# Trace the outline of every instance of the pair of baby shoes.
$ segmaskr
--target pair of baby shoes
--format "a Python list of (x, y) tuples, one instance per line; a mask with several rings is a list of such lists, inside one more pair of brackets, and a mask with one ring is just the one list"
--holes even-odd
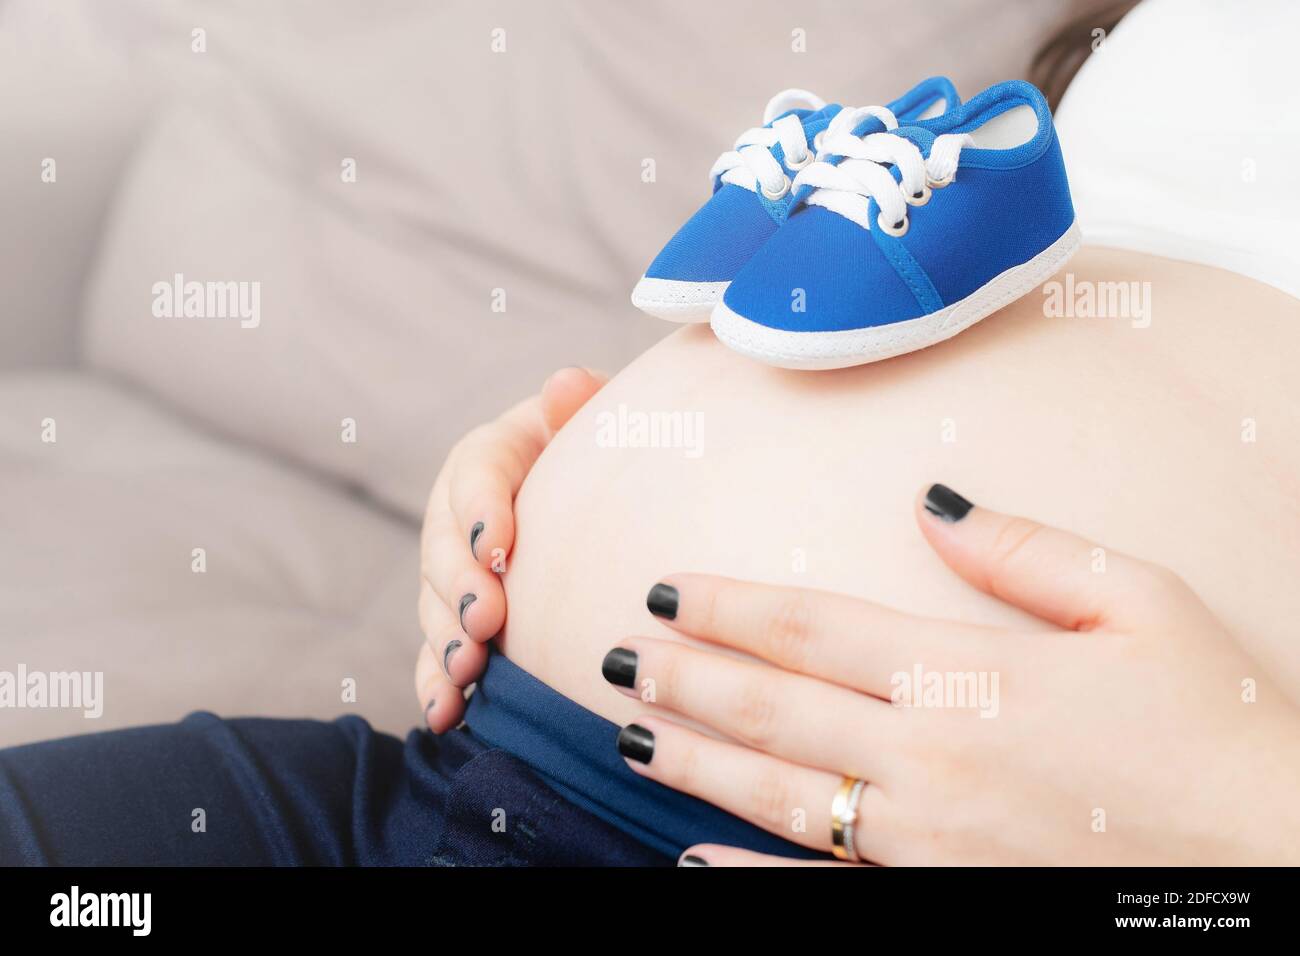
[(678, 321), (709, 321), (722, 343), (761, 362), (789, 368), (826, 369), (863, 364), (917, 350), (947, 339), (1032, 290), (1061, 268), (1080, 243), (1064, 165), (1047, 103), (1036, 87), (1021, 81), (1001, 82), (962, 105), (949, 79), (931, 77), (886, 107), (840, 108), (802, 90), (785, 91), (769, 102), (762, 127), (745, 132), (711, 169), (712, 197), (681, 228), (654, 260), (632, 294), (633, 304), (653, 315)]

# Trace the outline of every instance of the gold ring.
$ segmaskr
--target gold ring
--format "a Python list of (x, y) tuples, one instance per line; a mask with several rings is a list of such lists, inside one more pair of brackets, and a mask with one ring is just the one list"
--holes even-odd
[(832, 802), (831, 821), (832, 850), (836, 858), (846, 861), (857, 862), (861, 860), (855, 846), (855, 826), (858, 816), (858, 806), (862, 792), (866, 785), (864, 781), (850, 776), (844, 776)]

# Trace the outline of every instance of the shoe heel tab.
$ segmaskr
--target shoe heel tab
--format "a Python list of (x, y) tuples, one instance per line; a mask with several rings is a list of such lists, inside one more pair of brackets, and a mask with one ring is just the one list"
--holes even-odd
[(1040, 128), (1052, 126), (1051, 111), (1046, 98), (1038, 88), (1027, 81), (1017, 79), (1002, 82), (988, 88), (967, 102), (951, 116), (949, 129), (956, 130), (976, 127), (992, 118), (1018, 106), (1028, 106), (1034, 110)]
[[(934, 133), (972, 133), (978, 142), (963, 155), (962, 165), (1009, 167), (1023, 165), (1041, 156), (1056, 137), (1050, 108), (1043, 93), (1032, 84), (1022, 80), (1009, 80), (990, 87), (968, 101), (954, 114), (922, 125)], [(997, 143), (998, 133), (993, 133), (990, 124), (1011, 111), (1026, 108), (1032, 111), (1035, 127), (1032, 135), (1013, 145)], [(987, 143), (978, 143), (982, 129), (991, 134)], [(999, 134), (1006, 136), (1008, 124), (1005, 120)], [(1028, 116), (1023, 118), (1027, 127)]]

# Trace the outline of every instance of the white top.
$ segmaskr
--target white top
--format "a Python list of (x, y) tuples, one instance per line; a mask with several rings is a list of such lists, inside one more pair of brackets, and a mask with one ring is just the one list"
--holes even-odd
[(1086, 241), (1220, 267), (1259, 280), (1300, 298), (1300, 9), (1294, 0), (1147, 0), (1128, 14), (1087, 60), (1068, 89), (1056, 117), (1078, 219)]

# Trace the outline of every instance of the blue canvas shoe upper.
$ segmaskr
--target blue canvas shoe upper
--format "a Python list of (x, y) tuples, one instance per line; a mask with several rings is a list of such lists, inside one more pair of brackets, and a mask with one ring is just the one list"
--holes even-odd
[(724, 343), (761, 360), (791, 367), (826, 368), (857, 364), (924, 347), (957, 332), (1051, 277), (1078, 244), (1074, 213), (1060, 149), (1046, 101), (1036, 88), (1019, 80), (996, 85), (955, 110), (884, 133), (826, 139), (822, 159), (798, 175), (793, 206), (784, 227), (750, 257), (731, 282), (712, 322)]
[[(843, 110), (838, 104), (826, 104), (807, 91), (791, 90), (777, 95), (768, 105), (762, 127), (749, 130), (738, 139), (734, 148), (721, 156), (710, 172), (713, 195), (678, 231), (653, 260), (633, 296), (634, 303), (653, 314), (671, 318), (706, 318), (726, 285), (785, 220), (793, 204), (792, 177), (815, 160), (816, 144), (830, 131)], [(958, 95), (950, 80), (937, 76), (923, 82), (876, 114), (856, 116), (858, 133), (885, 129), (942, 113), (960, 103)]]

